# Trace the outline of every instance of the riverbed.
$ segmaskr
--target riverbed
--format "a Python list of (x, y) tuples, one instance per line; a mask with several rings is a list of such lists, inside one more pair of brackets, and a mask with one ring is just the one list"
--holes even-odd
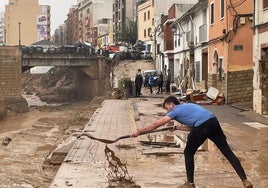
[(92, 114), (100, 105), (104, 98), (96, 98), (91, 101), (74, 101), (63, 104), (48, 104), (39, 100), (38, 96), (34, 95), (23, 96), (28, 100), (29, 111), (25, 113), (18, 113), (8, 112), (8, 116), (4, 120), (0, 121), (0, 138), (2, 143), (0, 147), (0, 187), (20, 188), (43, 187), (49, 187), (49, 186), (59, 167), (59, 165), (51, 165), (49, 156), (57, 146), (63, 143), (67, 139), (71, 137), (73, 133), (82, 129)]

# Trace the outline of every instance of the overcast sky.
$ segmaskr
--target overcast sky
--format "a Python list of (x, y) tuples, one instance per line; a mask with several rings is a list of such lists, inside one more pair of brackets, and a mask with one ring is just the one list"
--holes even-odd
[[(64, 19), (65, 21), (67, 18), (67, 14), (70, 7), (77, 4), (77, 0), (39, 0), (39, 5), (50, 5), (51, 7), (51, 29), (52, 33), (50, 34), (54, 34), (54, 31), (59, 25), (64, 23)], [(4, 12), (5, 6), (7, 3), (8, 5), (8, 0), (0, 0), (0, 12)]]

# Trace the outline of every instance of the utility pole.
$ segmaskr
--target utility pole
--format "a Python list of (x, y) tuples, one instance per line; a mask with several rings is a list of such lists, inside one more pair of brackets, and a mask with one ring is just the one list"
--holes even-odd
[(18, 24), (19, 28), (19, 46), (21, 46), (21, 22), (19, 20)]

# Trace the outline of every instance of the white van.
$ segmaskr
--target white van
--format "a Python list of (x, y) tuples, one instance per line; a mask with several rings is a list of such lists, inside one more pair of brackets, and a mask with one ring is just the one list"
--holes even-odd
[(157, 71), (158, 70), (152, 69), (148, 70), (144, 70), (143, 74), (144, 80), (144, 86), (147, 87), (148, 85), (148, 80), (145, 79), (149, 76), (150, 72), (153, 76), (154, 78), (154, 85), (157, 85), (157, 81), (156, 81), (159, 77), (159, 75)]

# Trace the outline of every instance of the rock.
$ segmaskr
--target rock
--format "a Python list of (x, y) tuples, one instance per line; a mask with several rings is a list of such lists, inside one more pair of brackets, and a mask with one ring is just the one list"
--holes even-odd
[(27, 101), (23, 98), (14, 98), (12, 99), (7, 99), (6, 98), (5, 103), (7, 107), (6, 109), (12, 111), (12, 112), (23, 113), (28, 111), (29, 109), (28, 110), (28, 105)]
[(9, 137), (7, 137), (3, 139), (2, 144), (3, 146), (7, 146), (11, 141), (12, 139)]

